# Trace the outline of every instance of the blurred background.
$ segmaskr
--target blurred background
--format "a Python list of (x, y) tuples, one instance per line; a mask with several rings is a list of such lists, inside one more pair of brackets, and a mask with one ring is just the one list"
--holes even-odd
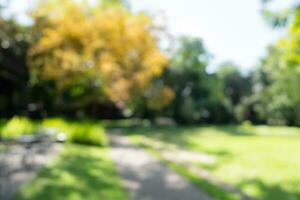
[[(187, 180), (214, 200), (300, 200), (300, 147), (300, 3), (296, 0), (162, 0), (0, 0), (0, 200), (16, 199), (29, 200), (54, 199), (78, 199), (129, 200), (128, 195), (119, 181), (127, 179), (113, 168), (120, 165), (120, 160), (127, 162), (128, 166), (135, 166), (140, 154), (135, 151), (150, 152), (156, 158), (155, 163), (162, 163)], [(159, 171), (149, 175), (152, 169), (163, 169), (150, 162), (138, 170), (128, 168), (135, 176), (136, 191), (150, 191), (148, 199), (158, 191), (151, 191), (154, 186), (164, 189), (173, 188), (165, 172)], [(108, 152), (120, 149), (124, 156), (115, 159)], [(128, 140), (127, 149), (119, 142)], [(151, 182), (158, 179), (161, 185)], [(145, 187), (144, 180), (151, 180)], [(166, 194), (175, 193), (165, 190)]]
[(1, 1), (1, 55), (0, 59), (1, 73), (0, 114), (4, 119), (19, 115), (37, 119), (56, 116), (62, 116), (70, 118), (95, 118), (99, 119), (142, 118), (153, 120), (158, 117), (168, 117), (179, 123), (237, 123), (248, 121), (257, 124), (290, 125), (300, 126), (300, 105), (298, 52), (298, 8), (294, 1), (280, 2), (248, 2), (247, 6), (238, 1), (219, 3), (213, 1), (189, 2), (186, 8), (179, 2), (173, 2), (145, 1), (51, 1), (13, 1)]

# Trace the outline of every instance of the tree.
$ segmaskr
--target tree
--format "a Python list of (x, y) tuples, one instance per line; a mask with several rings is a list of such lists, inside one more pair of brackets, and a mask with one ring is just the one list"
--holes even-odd
[(293, 3), (290, 4), (290, 6), (283, 9), (276, 10), (272, 9), (272, 5), (278, 1), (275, 0), (262, 0), (263, 4), (263, 13), (266, 20), (271, 26), (275, 27), (284, 28), (290, 25), (290, 24), (293, 20), (293, 19), (297, 14), (299, 11), (300, 5), (298, 1), (294, 0)]
[(29, 28), (22, 26), (18, 24), (12, 19), (5, 19), (0, 16), (0, 86), (0, 110), (1, 116), (11, 117), (14, 114), (22, 112), (21, 106), (25, 104), (23, 97), (28, 78), (28, 69), (26, 63), (26, 54), (30, 44), (30, 37)]
[(260, 106), (257, 107), (259, 112), (261, 116), (265, 117), (268, 123), (273, 124), (296, 125), (300, 125), (300, 116), (299, 114), (300, 106), (299, 86), (300, 82), (299, 65), (294, 65), (290, 63), (284, 58), (288, 52), (279, 48), (276, 46), (270, 48), (268, 56), (262, 60), (261, 68), (264, 72), (265, 82), (267, 84), (260, 84), (264, 87), (257, 87), (262, 89), (255, 94), (259, 96), (260, 102)]
[(172, 52), (172, 59), (170, 64), (170, 68), (167, 69), (164, 76), (164, 80), (172, 89), (175, 93), (175, 99), (170, 108), (169, 109), (176, 121), (182, 123), (205, 122), (209, 121), (214, 114), (214, 110), (219, 104), (222, 95), (219, 83), (216, 77), (207, 73), (206, 70), (210, 56), (207, 52), (201, 40), (197, 38), (185, 37), (180, 37), (174, 48), (174, 52)]
[[(271, 19), (272, 25), (276, 27), (276, 26), (280, 25), (288, 30), (288, 35), (277, 41), (279, 42), (269, 49), (269, 53), (262, 63), (262, 66), (267, 73), (269, 84), (264, 90), (264, 97), (261, 98), (264, 106), (259, 109), (266, 117), (269, 123), (277, 124), (300, 125), (300, 106), (300, 95), (299, 91), (300, 79), (300, 68), (299, 49), (298, 47), (300, 43), (299, 37), (300, 23), (300, 5), (298, 1), (294, 1), (289, 8), (282, 10), (270, 12), (270, 9), (265, 9), (267, 14), (269, 13), (269, 18), (266, 20)], [(271, 0), (265, 1), (266, 5), (272, 4)]]
[[(151, 18), (141, 13), (136, 15), (131, 14), (127, 9), (120, 5), (120, 1), (100, 1), (97, 6), (89, 4), (87, 1), (53, 0), (44, 1), (34, 10), (33, 15), (35, 19), (35, 28), (40, 35), (36, 43), (31, 49), (29, 55), (32, 77), (38, 81), (54, 81), (55, 85), (57, 89), (60, 102), (65, 91), (78, 91), (70, 93), (80, 95), (81, 103), (85, 93), (87, 95), (86, 99), (97, 99), (100, 101), (112, 101), (122, 108), (127, 107), (134, 107), (140, 102), (142, 98), (146, 98), (150, 106), (153, 105), (153, 99), (158, 99), (157, 104), (161, 102), (163, 106), (172, 100), (172, 95), (167, 95), (163, 98), (164, 94), (170, 94), (168, 87), (161, 87), (157, 88), (158, 93), (151, 96), (148, 91), (153, 87), (152, 83), (155, 78), (160, 76), (166, 67), (168, 62), (166, 55), (158, 48), (158, 38), (156, 35), (157, 30)], [(164, 102), (159, 100), (164, 98)], [(78, 89), (78, 86), (84, 89)]]
[(246, 105), (241, 105), (246, 103), (248, 98), (251, 93), (251, 82), (249, 76), (243, 76), (236, 65), (230, 62), (225, 62), (219, 66), (217, 73), (218, 78), (220, 79), (225, 97), (224, 101), (228, 112), (228, 117), (231, 122), (242, 121), (247, 119), (247, 110)]

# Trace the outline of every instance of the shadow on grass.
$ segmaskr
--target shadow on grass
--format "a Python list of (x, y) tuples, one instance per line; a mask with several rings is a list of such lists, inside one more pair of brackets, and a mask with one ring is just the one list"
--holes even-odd
[[(187, 126), (189, 127), (179, 126), (152, 126), (150, 127), (138, 127), (122, 128), (122, 133), (129, 136), (134, 135), (141, 135), (160, 142), (175, 145), (178, 149), (185, 150), (201, 149), (203, 152), (214, 155), (220, 157), (225, 157), (230, 155), (230, 153), (223, 149), (217, 149), (213, 151), (206, 151), (199, 147), (199, 143), (195, 144), (189, 137), (195, 134), (199, 136), (207, 132), (207, 128), (212, 132), (216, 132), (217, 130), (216, 126), (199, 127)], [(205, 138), (195, 136), (195, 138), (201, 140), (201, 139), (205, 140)]]
[(200, 136), (207, 133), (234, 136), (255, 136), (254, 131), (250, 128), (236, 125), (214, 126), (211, 125), (207, 126), (147, 126), (140, 126), (108, 127), (109, 128), (121, 129), (123, 133), (127, 135), (141, 135), (148, 136), (155, 139), (159, 140), (163, 142), (172, 143), (180, 146), (184, 146), (189, 145), (187, 142), (189, 136), (196, 135)]
[(139, 135), (148, 136), (154, 139), (158, 140), (162, 142), (171, 143), (181, 147), (184, 147), (188, 145), (187, 141), (187, 137), (190, 133), (195, 131), (197, 129), (193, 127), (189, 127), (165, 126), (152, 126), (150, 127), (136, 127), (122, 128), (123, 133), (127, 135)]
[[(208, 142), (213, 142), (214, 137), (215, 138), (222, 142), (222, 136), (231, 136), (226, 139), (233, 139), (236, 137), (245, 137), (246, 140), (249, 137), (256, 137), (256, 132), (255, 127), (247, 126), (241, 126), (228, 125), (224, 126), (214, 126), (192, 127), (148, 127), (136, 127), (123, 130), (124, 133), (128, 135), (142, 135), (154, 141), (173, 144), (180, 149), (196, 150), (197, 151), (206, 153), (217, 156), (218, 160), (216, 163), (207, 165), (199, 163), (199, 167), (210, 171), (214, 171), (223, 165), (224, 163), (229, 162), (234, 158), (232, 154), (221, 146), (217, 148), (212, 148), (208, 151), (200, 145), (205, 144), (205, 139), (209, 138)], [(295, 181), (288, 183), (284, 182), (276, 185), (264, 182), (264, 181), (258, 178), (259, 179), (250, 179), (244, 180), (235, 186), (244, 191), (257, 191), (252, 194), (257, 193), (257, 198), (264, 200), (300, 200), (299, 180), (295, 179)], [(219, 197), (220, 191), (210, 191), (213, 187), (206, 188), (205, 183), (201, 183), (202, 179), (196, 176), (189, 174), (186, 169), (183, 167), (176, 170), (193, 182), (211, 193), (216, 195), (217, 199), (231, 199), (231, 197)], [(156, 148), (151, 145), (145, 148)], [(197, 142), (197, 140), (203, 140), (203, 142)], [(243, 145), (242, 143), (238, 145)]]
[(300, 198), (300, 193), (299, 188), (298, 188), (300, 184), (299, 180), (298, 182), (294, 181), (294, 185), (295, 185), (294, 191), (289, 191), (281, 186), (282, 185), (276, 184), (274, 185), (265, 183), (259, 179), (252, 179), (250, 180), (245, 180), (241, 182), (238, 184), (239, 188), (245, 188), (249, 187), (254, 188), (254, 189), (259, 191), (260, 195), (260, 199), (265, 200), (299, 200)]
[(213, 128), (217, 130), (225, 133), (226, 134), (234, 136), (255, 136), (255, 135), (254, 131), (251, 131), (250, 128), (247, 128), (243, 126), (232, 125), (228, 125), (226, 126), (213, 126)]
[(111, 161), (106, 157), (107, 151), (99, 148), (78, 145), (68, 145), (65, 151), (58, 159), (53, 166), (43, 169), (32, 182), (25, 186), (17, 196), (17, 199), (22, 200), (54, 200), (52, 199), (59, 200), (79, 200), (83, 199), (92, 200), (112, 200), (119, 199), (121, 200), (126, 199), (124, 192), (120, 185)]

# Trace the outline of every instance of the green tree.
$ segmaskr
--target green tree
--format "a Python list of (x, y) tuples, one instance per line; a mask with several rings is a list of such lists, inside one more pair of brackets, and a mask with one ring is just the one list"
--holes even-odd
[(1, 83), (0, 92), (0, 108), (1, 116), (11, 116), (14, 114), (20, 113), (25, 103), (24, 98), (28, 77), (28, 69), (26, 63), (27, 50), (29, 47), (31, 39), (30, 34), (29, 28), (22, 26), (18, 24), (12, 19), (5, 19), (0, 16), (0, 85)]
[(266, 119), (268, 123), (273, 124), (300, 125), (300, 117), (299, 113), (300, 109), (300, 101), (299, 88), (300, 82), (299, 65), (295, 65), (286, 61), (284, 57), (287, 56), (288, 52), (279, 48), (276, 46), (270, 48), (267, 57), (262, 60), (261, 67), (261, 75), (264, 81), (260, 81), (260, 86), (256, 86), (256, 96), (260, 101), (259, 107), (257, 105), (257, 110), (260, 115)]
[(203, 44), (201, 39), (189, 37), (181, 37), (175, 46), (172, 55), (170, 66), (165, 73), (164, 80), (172, 89), (175, 93), (175, 99), (170, 108), (172, 115), (177, 122), (184, 123), (207, 122), (213, 119), (217, 120), (218, 116), (215, 116), (215, 110), (220, 104), (220, 99), (222, 98), (222, 94), (219, 82), (215, 76), (207, 73), (207, 68), (210, 56)]
[[(280, 10), (272, 13), (273, 18), (283, 22), (284, 28), (288, 29), (288, 34), (279, 41), (270, 51), (263, 65), (268, 71), (269, 78), (271, 82), (267, 89), (268, 95), (271, 100), (267, 107), (268, 119), (270, 123), (296, 125), (300, 124), (299, 108), (300, 98), (299, 88), (300, 78), (300, 70), (299, 47), (300, 41), (299, 37), (300, 23), (300, 3), (296, 0), (290, 7), (284, 10)], [(267, 1), (269, 4), (273, 1)], [(272, 24), (276, 26), (276, 22)]]
[(263, 4), (263, 14), (265, 19), (271, 26), (279, 28), (284, 28), (290, 25), (290, 24), (295, 16), (299, 12), (300, 4), (297, 0), (292, 1), (289, 7), (287, 7), (283, 9), (272, 9), (272, 5), (277, 4), (275, 3), (279, 1), (277, 0), (262, 0)]
[(239, 122), (244, 120), (248, 118), (247, 109), (246, 105), (249, 100), (248, 98), (251, 93), (251, 84), (250, 77), (246, 75), (242, 75), (240, 71), (239, 72), (239, 67), (234, 64), (230, 62), (225, 62), (218, 67), (217, 75), (220, 80), (222, 84), (222, 88), (225, 96), (224, 100), (228, 113), (229, 121), (234, 122)]

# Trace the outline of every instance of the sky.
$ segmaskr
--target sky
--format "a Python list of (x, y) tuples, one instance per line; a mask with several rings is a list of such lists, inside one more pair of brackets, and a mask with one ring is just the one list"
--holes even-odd
[[(284, 33), (273, 29), (264, 21), (261, 11), (262, 5), (260, 0), (130, 0), (131, 5), (133, 10), (147, 10), (154, 13), (163, 13), (166, 17), (169, 30), (171, 33), (178, 36), (183, 35), (189, 35), (202, 38), (206, 47), (213, 56), (213, 62), (211, 66), (211, 70), (215, 70), (216, 66), (225, 61), (230, 61), (238, 65), (242, 71), (249, 71), (258, 64), (259, 60), (266, 53), (266, 49), (270, 44), (274, 44)], [(284, 0), (286, 4), (281, 3), (274, 6), (282, 8), (287, 5), (289, 0)]]
[[(264, 21), (261, 11), (262, 5), (260, 0), (128, 0), (133, 11), (146, 11), (156, 15), (165, 15), (168, 30), (172, 35), (177, 36), (185, 35), (197, 37), (203, 39), (205, 45), (208, 50), (213, 56), (212, 62), (209, 70), (214, 71), (219, 64), (226, 61), (230, 61), (238, 65), (242, 71), (246, 72), (250, 70), (258, 64), (259, 60), (266, 53), (266, 49), (270, 44), (274, 44), (284, 33), (273, 29)], [(9, 11), (15, 15), (20, 14), (23, 9), (30, 4), (30, 0), (15, 0)], [(281, 8), (287, 5), (290, 0), (281, 1), (287, 4), (278, 4), (277, 7)], [(24, 16), (20, 15), (19, 18), (24, 21)]]

